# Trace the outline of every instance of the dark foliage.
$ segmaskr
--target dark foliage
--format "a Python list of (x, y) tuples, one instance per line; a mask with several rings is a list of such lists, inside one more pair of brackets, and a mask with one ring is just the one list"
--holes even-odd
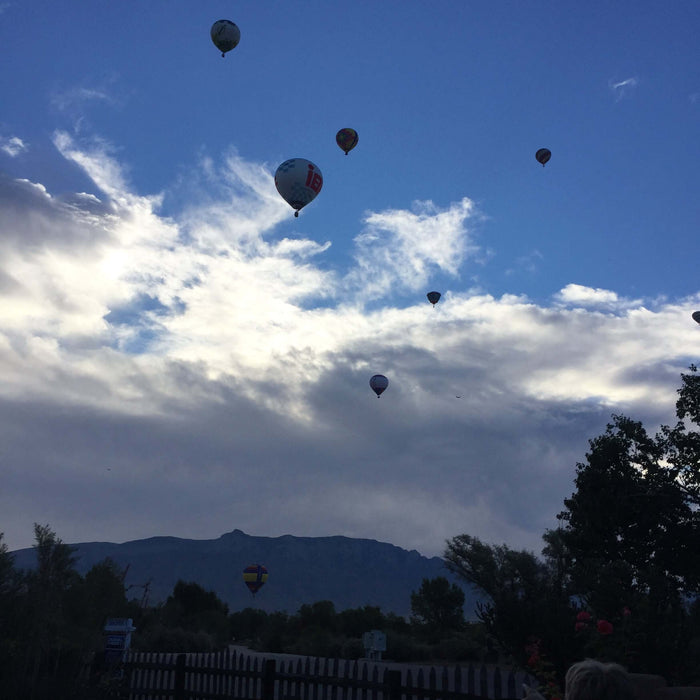
[(432, 643), (436, 643), (448, 636), (458, 633), (465, 627), (463, 608), (465, 596), (461, 588), (454, 584), (450, 584), (446, 577), (437, 577), (433, 579), (424, 579), (418, 592), (413, 592), (411, 596), (411, 607), (412, 611), (411, 622), (422, 635)]
[(0, 676), (2, 683), (0, 695), (18, 700), (31, 699), (80, 697), (80, 687), (89, 675), (89, 667), (94, 655), (104, 644), (101, 631), (107, 616), (129, 616), (131, 609), (124, 593), (122, 573), (109, 559), (93, 567), (84, 578), (76, 574), (71, 547), (62, 542), (48, 526), (36, 524), (35, 529), (37, 568), (28, 572), (16, 571), (4, 546), (0, 544), (0, 611), (2, 630), (0, 653)]
[(700, 377), (694, 365), (683, 375), (676, 410), (679, 421), (674, 427), (663, 426), (655, 437), (649, 436), (641, 423), (617, 414), (602, 435), (592, 440), (585, 461), (576, 465), (575, 490), (558, 516), (562, 526), (544, 533), (543, 558), (503, 546), (488, 545), (463, 534), (448, 542), (445, 557), (451, 570), (485, 594), (489, 601), (481, 606), (478, 614), (489, 636), (504, 650), (556, 684), (568, 664), (586, 655), (621, 662), (634, 671), (664, 675), (671, 683), (698, 683), (700, 665), (700, 547), (700, 434), (697, 429), (700, 418)]

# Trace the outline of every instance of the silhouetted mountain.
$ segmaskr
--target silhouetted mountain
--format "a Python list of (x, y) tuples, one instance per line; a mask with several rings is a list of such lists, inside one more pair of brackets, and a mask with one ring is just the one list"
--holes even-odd
[[(392, 612), (409, 617), (411, 592), (419, 590), (423, 579), (443, 576), (458, 584), (439, 557), (427, 558), (414, 550), (408, 551), (388, 543), (340, 536), (322, 537), (257, 537), (235, 530), (214, 540), (194, 540), (171, 537), (156, 537), (119, 544), (98, 542), (75, 544), (76, 568), (83, 575), (95, 564), (109, 557), (121, 567), (129, 566), (125, 581), (129, 597), (141, 598), (144, 584), (150, 581), (149, 604), (165, 601), (179, 579), (196, 582), (207, 590), (212, 590), (229, 605), (231, 611), (253, 606), (269, 612), (280, 611), (294, 613), (304, 604), (324, 600), (332, 600), (337, 611), (366, 605), (379, 606), (384, 613)], [(242, 581), (242, 571), (247, 565), (260, 563), (269, 570), (269, 580), (254, 599)], [(26, 569), (35, 566), (35, 552), (31, 548), (14, 551), (16, 568)], [(465, 617), (472, 618), (477, 595), (467, 587), (462, 586), (465, 592)]]

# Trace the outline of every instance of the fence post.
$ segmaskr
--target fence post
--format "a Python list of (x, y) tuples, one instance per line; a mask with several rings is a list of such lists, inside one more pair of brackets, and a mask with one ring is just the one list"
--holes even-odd
[(185, 675), (186, 653), (179, 653), (176, 658), (176, 663), (174, 685), (174, 700), (184, 700), (185, 696), (184, 692), (185, 690)]
[(401, 696), (401, 672), (397, 670), (386, 670), (386, 682), (388, 694), (387, 700), (400, 700)]
[(262, 678), (261, 700), (274, 700), (274, 691), (276, 671), (276, 663), (274, 659), (266, 659), (264, 662)]

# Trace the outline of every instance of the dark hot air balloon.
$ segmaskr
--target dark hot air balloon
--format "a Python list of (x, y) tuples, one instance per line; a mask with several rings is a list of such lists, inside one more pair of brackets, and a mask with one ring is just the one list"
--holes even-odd
[(546, 148), (540, 148), (536, 153), (536, 160), (544, 166), (550, 160), (551, 156), (551, 151)]
[(222, 57), (225, 57), (225, 53), (231, 50), (237, 46), (240, 40), (240, 30), (236, 24), (229, 20), (222, 19), (217, 21), (212, 25), (210, 33), (212, 41), (215, 45), (222, 53)]
[(357, 145), (359, 138), (357, 132), (351, 128), (343, 128), (338, 131), (336, 135), (336, 143), (345, 153), (345, 155)]
[(427, 292), (427, 297), (430, 302), (433, 306), (434, 308), (435, 304), (437, 304), (441, 297), (441, 293), (436, 291), (432, 291), (428, 293)]
[(692, 315), (693, 320), (700, 324), (700, 311), (694, 311)]
[(379, 374), (372, 376), (369, 382), (370, 386), (379, 399), (381, 394), (385, 391), (388, 386), (389, 382), (387, 378), (384, 375)]

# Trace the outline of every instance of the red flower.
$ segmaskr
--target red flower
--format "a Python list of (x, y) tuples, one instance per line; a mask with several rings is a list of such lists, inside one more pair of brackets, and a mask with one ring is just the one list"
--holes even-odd
[(575, 631), (579, 631), (587, 627), (588, 626), (586, 622), (582, 622), (580, 621), (575, 623)]
[(613, 630), (613, 625), (609, 622), (602, 619), (597, 621), (597, 628), (598, 632), (602, 635), (607, 635), (612, 634)]
[(582, 611), (578, 613), (576, 617), (577, 621), (582, 622), (587, 622), (591, 620), (591, 616), (588, 612), (584, 611)]
[(630, 609), (628, 608), (630, 607), (625, 606), (622, 611), (622, 615), (625, 617), (629, 617), (632, 614)]

